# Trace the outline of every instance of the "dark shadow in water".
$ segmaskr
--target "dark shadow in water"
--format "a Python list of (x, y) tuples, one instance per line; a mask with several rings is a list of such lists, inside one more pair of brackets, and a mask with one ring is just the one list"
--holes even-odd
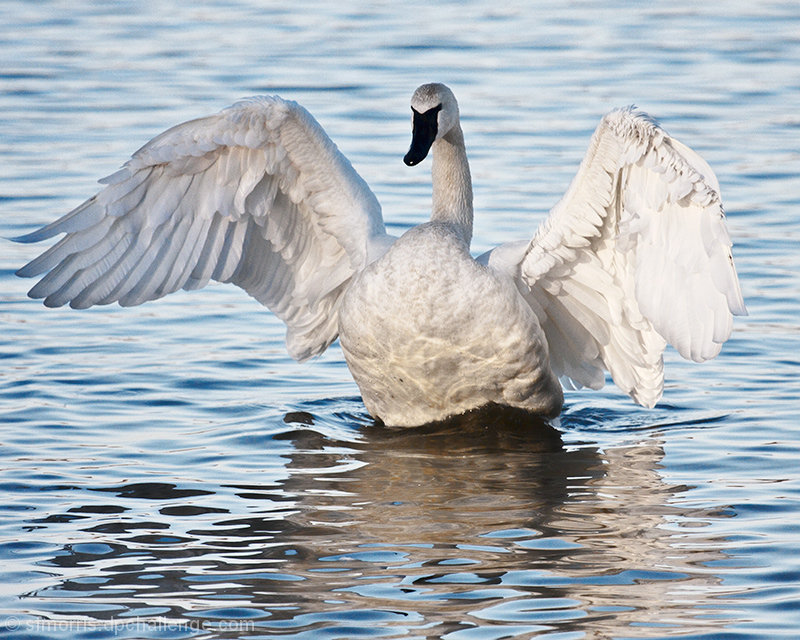
[[(663, 450), (656, 439), (603, 450), (592, 444), (564, 446), (558, 432), (544, 421), (495, 409), (416, 429), (392, 429), (372, 424), (349, 430), (334, 419), (301, 412), (286, 415), (287, 429), (274, 439), (293, 443), (283, 481), (260, 484), (253, 472), (240, 485), (216, 488), (228, 496), (225, 513), (200, 489), (185, 490), (171, 483), (141, 483), (101, 489), (105, 505), (93, 522), (91, 506), (81, 507), (93, 545), (67, 547), (46, 564), (67, 576), (54, 587), (34, 593), (40, 603), (56, 595), (59, 603), (73, 602), (73, 613), (104, 619), (143, 610), (173, 619), (188, 619), (210, 624), (222, 616), (256, 623), (261, 633), (292, 634), (332, 627), (348, 627), (354, 635), (389, 626), (393, 633), (437, 637), (456, 630), (512, 625), (531, 633), (545, 629), (580, 633), (621, 634), (635, 624), (637, 637), (657, 636), (663, 629), (648, 626), (670, 619), (683, 631), (703, 626), (695, 619), (714, 604), (709, 595), (718, 579), (704, 567), (720, 557), (719, 542), (675, 532), (674, 522), (702, 524), (721, 515), (682, 507), (674, 500), (686, 487), (666, 485), (658, 472)], [(108, 502), (118, 502), (125, 511), (110, 513)], [(238, 637), (218, 628), (217, 637)]]
[(395, 440), (403, 447), (423, 446), (427, 449), (436, 448), (443, 454), (459, 450), (460, 445), (467, 444), (472, 451), (478, 447), (487, 451), (512, 449), (522, 447), (529, 451), (559, 451), (563, 445), (560, 433), (543, 418), (517, 408), (491, 404), (454, 417), (415, 428), (391, 428), (377, 422), (362, 429), (369, 439), (376, 442), (385, 439), (388, 447)]

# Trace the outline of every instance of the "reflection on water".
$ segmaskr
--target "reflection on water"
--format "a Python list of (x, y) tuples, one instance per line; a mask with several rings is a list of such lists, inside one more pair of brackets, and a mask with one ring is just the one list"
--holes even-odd
[(156, 482), (137, 482), (83, 490), (83, 504), (35, 521), (30, 531), (74, 520), (84, 542), (60, 546), (42, 566), (50, 582), (25, 597), (58, 619), (156, 617), (224, 632), (234, 619), (264, 633), (299, 634), (336, 625), (341, 636), (385, 634), (467, 638), (471, 629), (509, 631), (510, 626), (522, 633), (548, 630), (608, 634), (636, 627), (636, 637), (660, 637), (667, 627), (702, 628), (702, 618), (717, 610), (714, 598), (721, 588), (708, 563), (722, 559), (719, 540), (703, 538), (702, 526), (724, 515), (669, 505), (686, 487), (666, 485), (658, 473), (663, 452), (657, 438), (601, 451), (595, 444), (564, 446), (557, 432), (545, 423), (480, 416), (467, 424), (448, 423), (422, 430), (393, 430), (369, 425), (335, 431), (304, 413), (293, 413), (274, 441), (292, 443), (284, 478), (262, 484), (250, 482), (211, 489)]

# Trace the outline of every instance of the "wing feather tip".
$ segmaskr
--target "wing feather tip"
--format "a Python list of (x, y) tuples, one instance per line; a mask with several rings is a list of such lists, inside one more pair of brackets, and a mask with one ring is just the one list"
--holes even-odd
[(749, 314), (744, 301), (741, 291), (737, 291), (735, 296), (730, 296), (728, 302), (729, 308), (733, 316), (748, 316)]
[(28, 263), (15, 271), (15, 276), (22, 278), (29, 278), (38, 275), (31, 266), (31, 263)]
[(33, 244), (53, 237), (59, 233), (58, 231), (48, 228), (51, 226), (49, 225), (23, 235), (14, 237), (7, 238), (7, 240), (20, 244)]

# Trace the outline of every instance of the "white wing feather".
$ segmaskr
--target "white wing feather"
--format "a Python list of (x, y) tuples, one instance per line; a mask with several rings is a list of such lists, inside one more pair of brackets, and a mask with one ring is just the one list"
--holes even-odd
[(562, 200), (554, 207), (529, 244), (502, 245), (487, 256), (488, 264), (513, 275), (519, 288), (538, 315), (548, 341), (552, 369), (568, 383), (599, 389), (604, 383), (604, 370), (608, 370), (617, 385), (641, 404), (653, 407), (663, 391), (663, 351), (667, 340), (682, 356), (699, 362), (714, 357), (732, 331), (732, 314), (746, 314), (734, 266), (716, 179), (710, 168), (696, 153), (670, 137), (645, 115), (626, 108), (607, 115), (598, 126), (579, 170)]
[(19, 240), (37, 242), (65, 232), (63, 239), (17, 272), (24, 277), (47, 273), (30, 291), (31, 297), (44, 298), (47, 306), (69, 305), (81, 308), (118, 301), (121, 305), (137, 305), (177, 290), (202, 288), (211, 280), (235, 283), (277, 314), (287, 325), (287, 346), (292, 357), (302, 360), (322, 352), (336, 337), (338, 300), (349, 279), (367, 263), (371, 250), (387, 241), (379, 205), (372, 192), (310, 114), (298, 104), (275, 97), (261, 97), (239, 102), (215, 115), (187, 122), (165, 131), (136, 152), (122, 169), (101, 181), (105, 188), (64, 217)]

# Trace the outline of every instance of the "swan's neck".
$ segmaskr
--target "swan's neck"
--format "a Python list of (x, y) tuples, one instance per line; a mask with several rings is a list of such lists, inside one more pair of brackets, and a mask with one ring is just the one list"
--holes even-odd
[(461, 126), (457, 126), (433, 144), (432, 180), (433, 186), (433, 200), (431, 220), (450, 224), (469, 247), (471, 241), (473, 222), (473, 201), (471, 177)]

